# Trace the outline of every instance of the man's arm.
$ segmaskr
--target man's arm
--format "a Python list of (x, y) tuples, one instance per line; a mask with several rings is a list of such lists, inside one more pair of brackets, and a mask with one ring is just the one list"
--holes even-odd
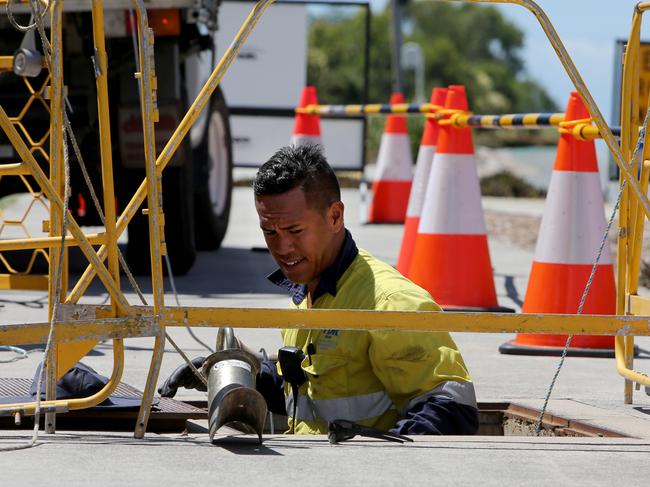
[(405, 418), (397, 422), (396, 426), (390, 429), (389, 432), (405, 435), (472, 435), (477, 433), (479, 425), (479, 416), (476, 408), (455, 402), (449, 399), (432, 396), (425, 400), (416, 404), (407, 411)]
[[(478, 428), (478, 412), (473, 384), (457, 346), (448, 333), (428, 332), (397, 332), (371, 331), (369, 353), (374, 372), (380, 380), (403, 417), (391, 431), (402, 434), (474, 434)], [(439, 307), (431, 300), (422, 298), (422, 294), (399, 293), (387, 298), (378, 308), (385, 310), (399, 310), (440, 311)]]

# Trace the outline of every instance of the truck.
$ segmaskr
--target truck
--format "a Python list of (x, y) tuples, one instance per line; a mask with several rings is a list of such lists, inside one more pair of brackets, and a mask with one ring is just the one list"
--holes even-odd
[[(226, 234), (232, 197), (234, 163), (244, 166), (257, 165), (277, 147), (288, 142), (294, 106), (306, 81), (307, 65), (307, 4), (300, 2), (284, 2), (271, 8), (247, 43), (165, 171), (163, 178), (163, 200), (167, 249), (174, 274), (184, 274), (190, 270), (199, 250), (217, 250)], [(146, 2), (149, 24), (155, 35), (155, 58), (158, 86), (159, 121), (156, 125), (157, 152), (163, 148), (253, 5), (248, 1), (194, 0), (153, 0)], [(138, 92), (135, 78), (136, 58), (134, 51), (135, 13), (129, 0), (113, 0), (104, 6), (112, 146), (117, 210), (124, 208), (145, 175), (142, 127)], [(63, 66), (70, 120), (95, 189), (100, 193), (101, 185), (95, 79), (93, 59), (90, 2), (82, 0), (64, 0)], [(0, 74), (0, 104), (29, 134), (27, 142), (42, 143), (49, 126), (49, 114), (46, 101), (33, 97), (33, 92), (48, 83), (46, 69), (36, 75), (20, 76), (6, 71)], [(125, 257), (132, 271), (137, 274), (150, 273), (147, 217), (140, 212), (129, 223)], [(335, 161), (343, 157), (354, 161), (341, 166), (359, 166), (362, 162), (363, 120), (341, 120), (329, 131), (344, 144), (331, 144)], [(72, 156), (70, 210), (81, 226), (102, 225), (80, 173)], [(27, 49), (26, 53), (43, 51), (34, 30), (22, 32), (14, 28), (7, 16), (0, 15), (0, 53), (5, 54)], [(25, 182), (13, 177), (0, 178), (0, 196), (25, 191)], [(18, 162), (16, 153), (4, 134), (0, 133), (0, 164)], [(24, 4), (11, 3), (16, 22), (26, 24), (31, 20)], [(34, 153), (45, 168), (47, 160), (37, 148)]]

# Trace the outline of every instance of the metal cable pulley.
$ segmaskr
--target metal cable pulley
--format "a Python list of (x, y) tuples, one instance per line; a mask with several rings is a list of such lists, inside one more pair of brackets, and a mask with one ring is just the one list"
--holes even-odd
[(224, 425), (248, 434), (256, 433), (261, 444), (267, 409), (265, 398), (255, 389), (256, 377), (259, 371), (260, 365), (259, 359), (254, 355), (240, 348), (235, 338), (232, 328), (227, 327), (219, 329), (217, 340), (217, 351), (206, 358), (201, 369), (202, 374), (208, 377), (208, 405), (209, 433), (210, 439), (214, 441), (215, 434)]

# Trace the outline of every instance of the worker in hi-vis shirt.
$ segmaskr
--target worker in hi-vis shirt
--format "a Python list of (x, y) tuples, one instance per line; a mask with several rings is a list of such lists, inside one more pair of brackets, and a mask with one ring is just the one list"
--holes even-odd
[[(327, 330), (294, 329), (282, 330), (284, 346), (279, 355), (280, 363), (263, 360), (256, 387), (265, 397), (270, 411), (289, 415), (290, 431), (300, 434), (326, 434), (329, 422), (345, 420), (397, 434), (475, 434), (478, 428), (478, 412), (473, 384), (457, 346), (447, 332), (415, 332)], [(357, 246), (344, 224), (344, 210), (337, 178), (317, 145), (281, 147), (259, 170), (254, 181), (255, 206), (268, 249), (280, 268), (267, 278), (290, 293), (293, 307), (303, 309), (383, 310), (406, 311), (442, 311), (430, 295), (391, 267)], [(282, 361), (282, 353), (291, 353), (299, 358), (291, 362), (303, 379), (292, 387)]]

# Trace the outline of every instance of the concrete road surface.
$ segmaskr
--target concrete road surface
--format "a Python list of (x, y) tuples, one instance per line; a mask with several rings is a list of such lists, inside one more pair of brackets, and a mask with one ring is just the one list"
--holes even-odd
[[(623, 380), (617, 375), (612, 359), (568, 358), (559, 376), (548, 411), (636, 438), (526, 438), (522, 437), (418, 438), (414, 444), (400, 445), (355, 440), (348, 445), (330, 446), (324, 437), (295, 438), (278, 435), (268, 437), (260, 448), (248, 439), (212, 445), (200, 428), (187, 436), (150, 434), (144, 441), (133, 440), (128, 433), (59, 432), (55, 436), (42, 435), (44, 444), (26, 451), (0, 453), (0, 485), (152, 485), (178, 483), (193, 485), (217, 484), (238, 485), (334, 484), (391, 485), (429, 482), (444, 485), (569, 485), (627, 485), (647, 480), (643, 462), (650, 451), (650, 399), (643, 390), (635, 392), (633, 405), (623, 405)], [(289, 297), (264, 279), (274, 268), (257, 223), (250, 189), (235, 189), (231, 223), (222, 250), (200, 254), (190, 275), (175, 278), (181, 304), (196, 306), (286, 307)], [(555, 357), (501, 356), (496, 349), (511, 335), (467, 333), (454, 335), (474, 378), (479, 401), (515, 403), (539, 409), (559, 361)], [(490, 234), (490, 248), (499, 304), (521, 310), (533, 253)], [(402, 233), (402, 225), (360, 225), (360, 192), (345, 189), (346, 222), (358, 245), (393, 264), (397, 259)], [(43, 292), (1, 292), (0, 322), (4, 324), (46, 320), (46, 297)], [(127, 339), (124, 381), (136, 387), (143, 388), (151, 354), (152, 339)], [(281, 343), (278, 330), (237, 330), (237, 336), (253, 347), (275, 351)], [(24, 360), (0, 364), (1, 377), (31, 377), (43, 354), (37, 348)], [(484, 201), (488, 212), (514, 208), (539, 216), (544, 202)], [(105, 374), (111, 373), (111, 343), (102, 343), (84, 361)], [(190, 357), (208, 353), (182, 328), (170, 332)], [(0, 431), (0, 447), (24, 443), (31, 433), (27, 431)], [(168, 344), (162, 368), (161, 382), (183, 361)], [(100, 284), (94, 283), (83, 302), (100, 303), (108, 299)], [(213, 347), (216, 331), (198, 328), (194, 333)], [(179, 398), (205, 400), (205, 394), (195, 391), (180, 391)], [(638, 359), (635, 366), (642, 371), (650, 366), (648, 360)], [(650, 340), (638, 338), (638, 344), (650, 350)], [(151, 288), (143, 278), (138, 279), (146, 294)], [(166, 303), (176, 304), (167, 285)], [(137, 305), (137, 295), (128, 292), (129, 301)], [(0, 361), (13, 355), (0, 351)], [(125, 278), (122, 288), (131, 289)]]

